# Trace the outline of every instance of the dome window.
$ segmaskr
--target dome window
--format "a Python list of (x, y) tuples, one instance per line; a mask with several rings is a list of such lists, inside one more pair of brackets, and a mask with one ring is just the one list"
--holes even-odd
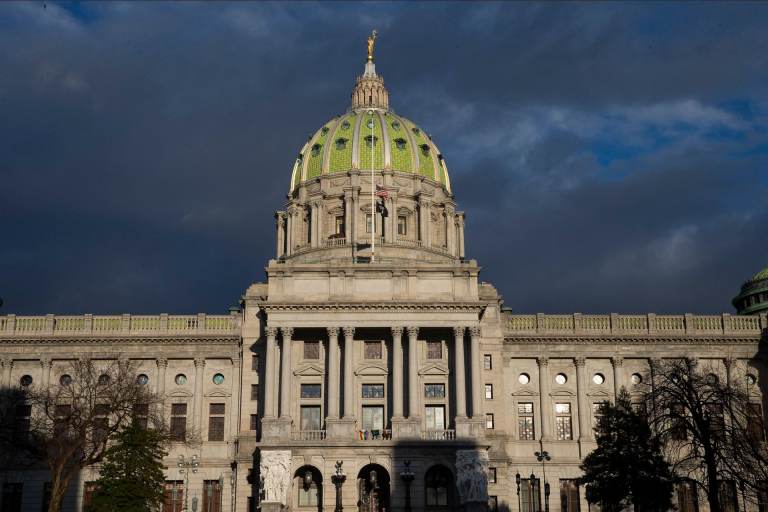
[(335, 146), (337, 150), (344, 150), (348, 141), (348, 139), (344, 138), (339, 138), (335, 140)]
[(427, 156), (428, 156), (429, 152), (429, 147), (427, 144), (423, 144), (419, 146), (419, 147), (424, 155)]
[(398, 150), (405, 150), (406, 148), (406, 140), (402, 138), (398, 138), (394, 141)]
[(329, 128), (327, 127), (323, 127), (321, 130), (322, 134), (326, 134), (329, 130)]
[(341, 125), (341, 127), (343, 130), (347, 130), (350, 128), (350, 124), (348, 121), (344, 121)]
[(303, 161), (303, 154), (299, 154), (297, 157), (297, 162), (300, 163)]
[(413, 133), (418, 136), (420, 134), (420, 130), (418, 128), (414, 127), (413, 126), (412, 131)]
[(312, 155), (312, 156), (316, 156), (319, 154), (322, 147), (322, 145), (320, 144), (314, 144), (311, 149)]
[(398, 131), (400, 130), (400, 124), (398, 121), (393, 121), (391, 124), (391, 128), (392, 126), (393, 130)]
[(377, 143), (378, 137), (369, 135), (364, 138), (366, 145), (368, 148), (375, 147)]
[(366, 125), (369, 129), (373, 129), (375, 125), (373, 119), (369, 119), (366, 124)]

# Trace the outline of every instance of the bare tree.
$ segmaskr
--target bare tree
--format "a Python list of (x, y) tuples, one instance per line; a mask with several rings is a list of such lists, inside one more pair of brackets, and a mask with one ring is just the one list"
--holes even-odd
[(81, 359), (71, 362), (60, 382), (46, 388), (32, 387), (24, 390), (23, 406), (15, 405), (17, 416), (3, 425), (5, 434), (0, 433), (0, 442), (5, 444), (1, 451), (15, 453), (18, 458), (47, 465), (51, 475), (51, 493), (48, 512), (59, 512), (64, 495), (71, 480), (80, 470), (102, 460), (109, 438), (136, 417), (140, 421), (152, 422), (153, 427), (162, 428), (162, 422), (152, 414), (157, 410), (158, 397), (138, 381), (135, 373), (127, 362), (112, 362)]
[(764, 426), (760, 403), (751, 396), (743, 382), (726, 382), (715, 374), (701, 371), (695, 359), (658, 361), (653, 364), (650, 375), (638, 387), (643, 396), (653, 430), (664, 446), (666, 458), (671, 462), (677, 475), (692, 480), (706, 492), (711, 512), (729, 511), (728, 503), (736, 499), (739, 492), (753, 496), (762, 491), (768, 475), (768, 459), (764, 445)]

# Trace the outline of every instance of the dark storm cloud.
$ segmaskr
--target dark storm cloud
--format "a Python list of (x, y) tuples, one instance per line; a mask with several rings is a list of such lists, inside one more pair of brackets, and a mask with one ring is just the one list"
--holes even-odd
[(345, 110), (355, 75), (361, 72), (365, 34), (378, 27), (377, 66), (386, 79), (395, 109), (429, 130), (447, 158), (458, 202), (468, 213), (467, 248), (512, 307), (518, 311), (717, 312), (730, 309), (729, 301), (743, 280), (768, 263), (768, 66), (762, 52), (768, 45), (768, 6), (752, 3), (706, 4), (338, 3), (102, 3), (64, 4), (31, 2), (0, 4), (0, 292), (7, 312), (218, 312), (233, 303), (251, 281), (260, 280), (274, 244), (273, 212), (281, 206), (288, 185), (290, 165), (304, 139), (327, 119)]

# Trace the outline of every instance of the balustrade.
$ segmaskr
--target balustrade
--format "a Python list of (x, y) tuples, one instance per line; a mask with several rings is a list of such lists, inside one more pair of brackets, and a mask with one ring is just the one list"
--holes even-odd
[(31, 317), (10, 315), (0, 317), (0, 335), (71, 336), (77, 334), (152, 334), (175, 333), (195, 334), (216, 332), (234, 334), (239, 332), (238, 315), (149, 315), (95, 316), (90, 315), (74, 316), (58, 316), (52, 315)]
[(456, 440), (456, 435), (455, 430), (451, 429), (431, 429), (429, 430), (422, 431), (421, 436), (422, 440), (430, 440), (434, 441), (437, 440), (441, 441), (450, 440)]
[(321, 441), (326, 439), (326, 430), (299, 430), (297, 431), (292, 431), (291, 439), (295, 441)]

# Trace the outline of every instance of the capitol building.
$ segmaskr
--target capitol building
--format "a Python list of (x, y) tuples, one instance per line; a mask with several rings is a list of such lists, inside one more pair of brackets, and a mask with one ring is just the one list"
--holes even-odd
[[(72, 358), (128, 359), (147, 384), (164, 398), (165, 421), (200, 435), (200, 444), (172, 443), (167, 459), (165, 512), (182, 511), (186, 497), (197, 497), (202, 512), (305, 511), (335, 510), (338, 498), (346, 511), (544, 511), (547, 483), (549, 510), (592, 511), (578, 482), (580, 461), (596, 447), (593, 430), (600, 405), (643, 380), (654, 360), (691, 357), (724, 379), (753, 379), (764, 371), (756, 357), (761, 336), (768, 327), (768, 268), (747, 281), (733, 303), (737, 311), (720, 315), (529, 314), (506, 309), (498, 289), (480, 279), (480, 267), (465, 244), (465, 214), (460, 208), (461, 191), (452, 187), (448, 165), (429, 133), (390, 108), (390, 94), (376, 68), (370, 42), (369, 56), (352, 89), (350, 109), (319, 126), (285, 170), (287, 198), (275, 219), (275, 257), (267, 262), (265, 280), (246, 287), (238, 309), (227, 314), (165, 315), (0, 316), (0, 381), (4, 386), (57, 384)], [(13, 494), (22, 511), (40, 510), (48, 473), (43, 469), (17, 469), (3, 476), (3, 497)], [(84, 469), (64, 501), (64, 511), (81, 511), (89, 502), (99, 467)], [(176, 463), (180, 455), (200, 462), (196, 473), (181, 475)], [(680, 511), (708, 510), (703, 495), (694, 509), (689, 501)], [(534, 454), (546, 450), (552, 459), (541, 464)], [(758, 509), (739, 499), (739, 510)], [(675, 500), (690, 490), (675, 489)]]

